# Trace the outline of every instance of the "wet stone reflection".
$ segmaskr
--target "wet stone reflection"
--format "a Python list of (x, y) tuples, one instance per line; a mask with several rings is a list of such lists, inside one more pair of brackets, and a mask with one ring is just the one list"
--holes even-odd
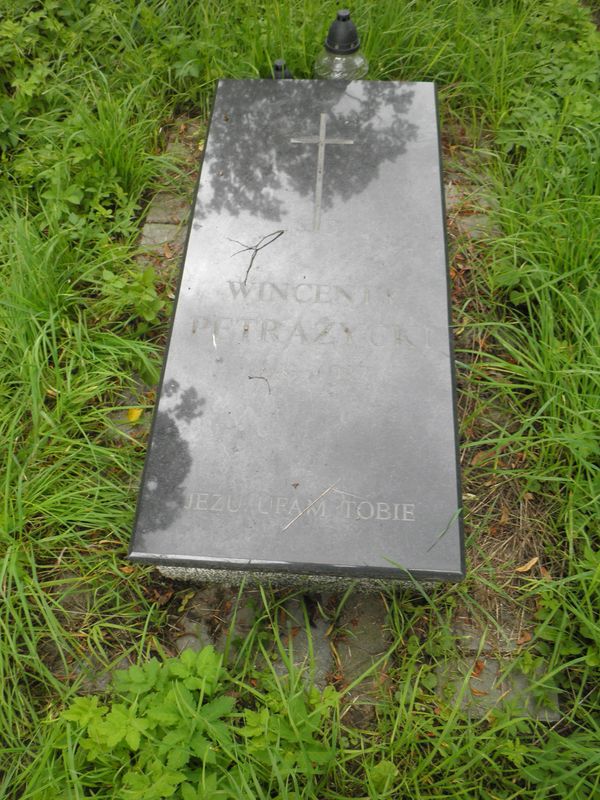
[[(278, 82), (272, 82), (260, 96), (251, 91), (247, 81), (225, 81), (220, 90), (211, 125), (211, 136), (202, 177), (206, 189), (196, 208), (195, 223), (212, 212), (228, 212), (235, 217), (243, 210), (277, 222), (290, 212), (281, 199), (282, 190), (289, 188), (304, 197), (314, 194), (319, 165), (325, 172), (317, 201), (323, 209), (331, 208), (336, 198), (345, 200), (366, 190), (372, 181), (378, 178), (382, 166), (393, 161), (407, 152), (408, 143), (416, 139), (418, 127), (407, 119), (414, 99), (414, 91), (381, 82), (371, 82), (366, 92), (363, 84), (340, 81), (287, 82), (282, 91)], [(278, 114), (278, 125), (265, 128), (264, 121), (276, 102)], [(309, 98), (311, 111), (299, 120), (298, 109), (306, 105)], [(320, 130), (325, 133), (319, 146)]]
[(189, 428), (203, 415), (206, 399), (199, 396), (196, 387), (182, 388), (176, 380), (170, 379), (163, 384), (163, 394), (167, 399), (156, 414), (153, 427), (152, 442), (145, 469), (143, 496), (137, 523), (141, 535), (169, 528), (180, 515), (185, 503), (185, 482), (193, 464), (189, 439)]

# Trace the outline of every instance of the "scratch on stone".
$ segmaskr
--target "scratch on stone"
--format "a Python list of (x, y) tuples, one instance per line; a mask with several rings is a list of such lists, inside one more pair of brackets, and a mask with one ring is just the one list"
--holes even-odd
[(271, 394), (271, 389), (270, 384), (267, 378), (263, 376), (248, 376), (249, 381), (250, 380), (257, 379), (263, 380), (266, 382), (268, 389), (268, 393)]
[(449, 521), (445, 529), (441, 532), (427, 549), (426, 552), (430, 552), (449, 531), (453, 523), (457, 520), (461, 512), (460, 507), (453, 515)]
[(216, 351), (217, 348), (216, 337), (214, 332), (213, 330), (212, 336), (213, 346)]
[(247, 283), (247, 279), (256, 257), (259, 251), (275, 241), (284, 234), (285, 230), (277, 230), (260, 238), (256, 245), (247, 245), (237, 240), (228, 237), (228, 240), (238, 244), (242, 246), (242, 249), (232, 254), (232, 257), (246, 251), (252, 251), (252, 253), (248, 267), (246, 271), (243, 283), (245, 286)]
[(281, 531), (284, 532), (296, 521), (305, 513), (311, 508), (320, 500), (335, 488), (337, 481), (329, 487), (320, 495), (290, 521)]
[(349, 496), (364, 501), (369, 502), (369, 498), (355, 494), (352, 493), (344, 490), (340, 490), (336, 488), (335, 488), (334, 492), (341, 494)]

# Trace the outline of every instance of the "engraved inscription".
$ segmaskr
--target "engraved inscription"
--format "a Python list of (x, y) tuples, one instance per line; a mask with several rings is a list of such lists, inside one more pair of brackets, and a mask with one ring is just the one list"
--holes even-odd
[(430, 347), (430, 329), (424, 326), (411, 328), (410, 335), (408, 329), (400, 324), (388, 323), (359, 323), (352, 321), (335, 320), (325, 317), (315, 321), (297, 319), (287, 320), (253, 317), (218, 317), (200, 317), (194, 320), (194, 331), (207, 333), (213, 346), (218, 342), (231, 344), (258, 343), (288, 345), (344, 347), (354, 345), (365, 345), (375, 347), (391, 347), (407, 345), (414, 345), (417, 339), (424, 348)]
[(289, 496), (279, 496), (266, 493), (228, 494), (205, 492), (191, 492), (187, 494), (184, 509), (215, 514), (235, 514), (245, 510), (265, 516), (283, 518), (293, 518), (301, 515), (312, 518), (338, 517), (348, 520), (413, 523), (416, 518), (416, 504), (412, 502), (398, 502), (364, 499), (339, 491), (335, 491), (331, 495), (325, 496), (315, 502), (297, 495)]
[(231, 296), (234, 300), (246, 300), (263, 303), (289, 301), (304, 305), (309, 304), (337, 305), (345, 307), (358, 307), (368, 305), (375, 296), (387, 303), (392, 303), (395, 299), (393, 290), (367, 286), (357, 286), (305, 283), (292, 284), (269, 281), (248, 284), (241, 281), (227, 281)]
[[(213, 348), (220, 344), (262, 344), (286, 347), (291, 345), (342, 348), (350, 346), (381, 348), (392, 348), (399, 346), (430, 348), (432, 329), (424, 325), (409, 325), (379, 321), (375, 312), (373, 321), (355, 321), (352, 312), (373, 305), (398, 306), (396, 291), (383, 286), (354, 286), (342, 284), (292, 283), (269, 281), (250, 283), (243, 281), (227, 280), (228, 294), (236, 306), (270, 304), (278, 306), (320, 307), (334, 316), (323, 316), (315, 320), (306, 316), (296, 317), (293, 313), (282, 319), (276, 311), (274, 316), (250, 312), (244, 315), (218, 316), (201, 316), (193, 320), (192, 331), (195, 335), (199, 331), (207, 333)], [(344, 316), (340, 319), (337, 315), (338, 309)]]

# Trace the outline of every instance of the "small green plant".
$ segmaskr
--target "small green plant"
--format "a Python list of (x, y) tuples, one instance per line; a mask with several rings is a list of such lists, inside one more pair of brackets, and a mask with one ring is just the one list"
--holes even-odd
[(154, 322), (166, 303), (158, 296), (155, 286), (155, 274), (153, 269), (149, 267), (143, 270), (132, 272), (128, 275), (119, 275), (107, 269), (103, 270), (102, 276), (103, 280), (102, 284), (103, 294), (113, 309), (123, 309), (134, 313), (148, 322)]
[(119, 697), (108, 705), (100, 705), (98, 697), (78, 697), (63, 716), (79, 736), (75, 757), (83, 787), (99, 789), (103, 786), (112, 786), (116, 796), (153, 800), (165, 797), (205, 797), (228, 784), (228, 770), (236, 758), (231, 716), (236, 699), (224, 693), (226, 676), (219, 656), (209, 647), (198, 654), (188, 650), (179, 658), (161, 662), (153, 658), (142, 666), (135, 666), (115, 676), (115, 688)]
[(332, 762), (335, 750), (319, 736), (328, 709), (336, 704), (338, 697), (333, 687), (328, 686), (322, 695), (315, 689), (307, 696), (303, 691), (297, 692), (289, 699), (271, 693), (265, 704), (256, 709), (246, 709), (244, 713), (244, 724), (239, 733), (244, 737), (246, 751), (266, 768), (271, 767), (276, 753), (279, 771), (284, 778), (298, 771), (305, 775), (317, 775)]
[[(40, 785), (53, 785), (53, 791), (77, 788), (98, 798), (126, 798), (130, 800), (158, 800), (168, 797), (180, 800), (229, 799), (272, 795), (274, 786), (285, 797), (288, 784), (293, 788), (327, 774), (332, 765), (336, 750), (323, 736), (323, 724), (331, 707), (337, 702), (337, 693), (331, 689), (322, 695), (317, 691), (294, 690), (286, 697), (279, 682), (263, 693), (234, 683), (224, 668), (221, 656), (210, 646), (200, 652), (186, 651), (179, 657), (160, 661), (154, 657), (144, 664), (116, 673), (114, 683), (115, 696), (104, 705), (97, 696), (79, 696), (62, 715), (64, 735), (58, 746), (64, 753), (49, 764)], [(44, 793), (30, 786), (31, 797), (46, 797)]]

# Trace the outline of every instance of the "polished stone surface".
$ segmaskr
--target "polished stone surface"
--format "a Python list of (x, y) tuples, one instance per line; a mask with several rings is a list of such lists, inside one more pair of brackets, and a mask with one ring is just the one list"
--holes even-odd
[(141, 492), (130, 557), (160, 564), (363, 577), (402, 577), (407, 569), (417, 579), (459, 579), (463, 570), (442, 198), (434, 87), (427, 83), (283, 81), (221, 81), (217, 93)]

